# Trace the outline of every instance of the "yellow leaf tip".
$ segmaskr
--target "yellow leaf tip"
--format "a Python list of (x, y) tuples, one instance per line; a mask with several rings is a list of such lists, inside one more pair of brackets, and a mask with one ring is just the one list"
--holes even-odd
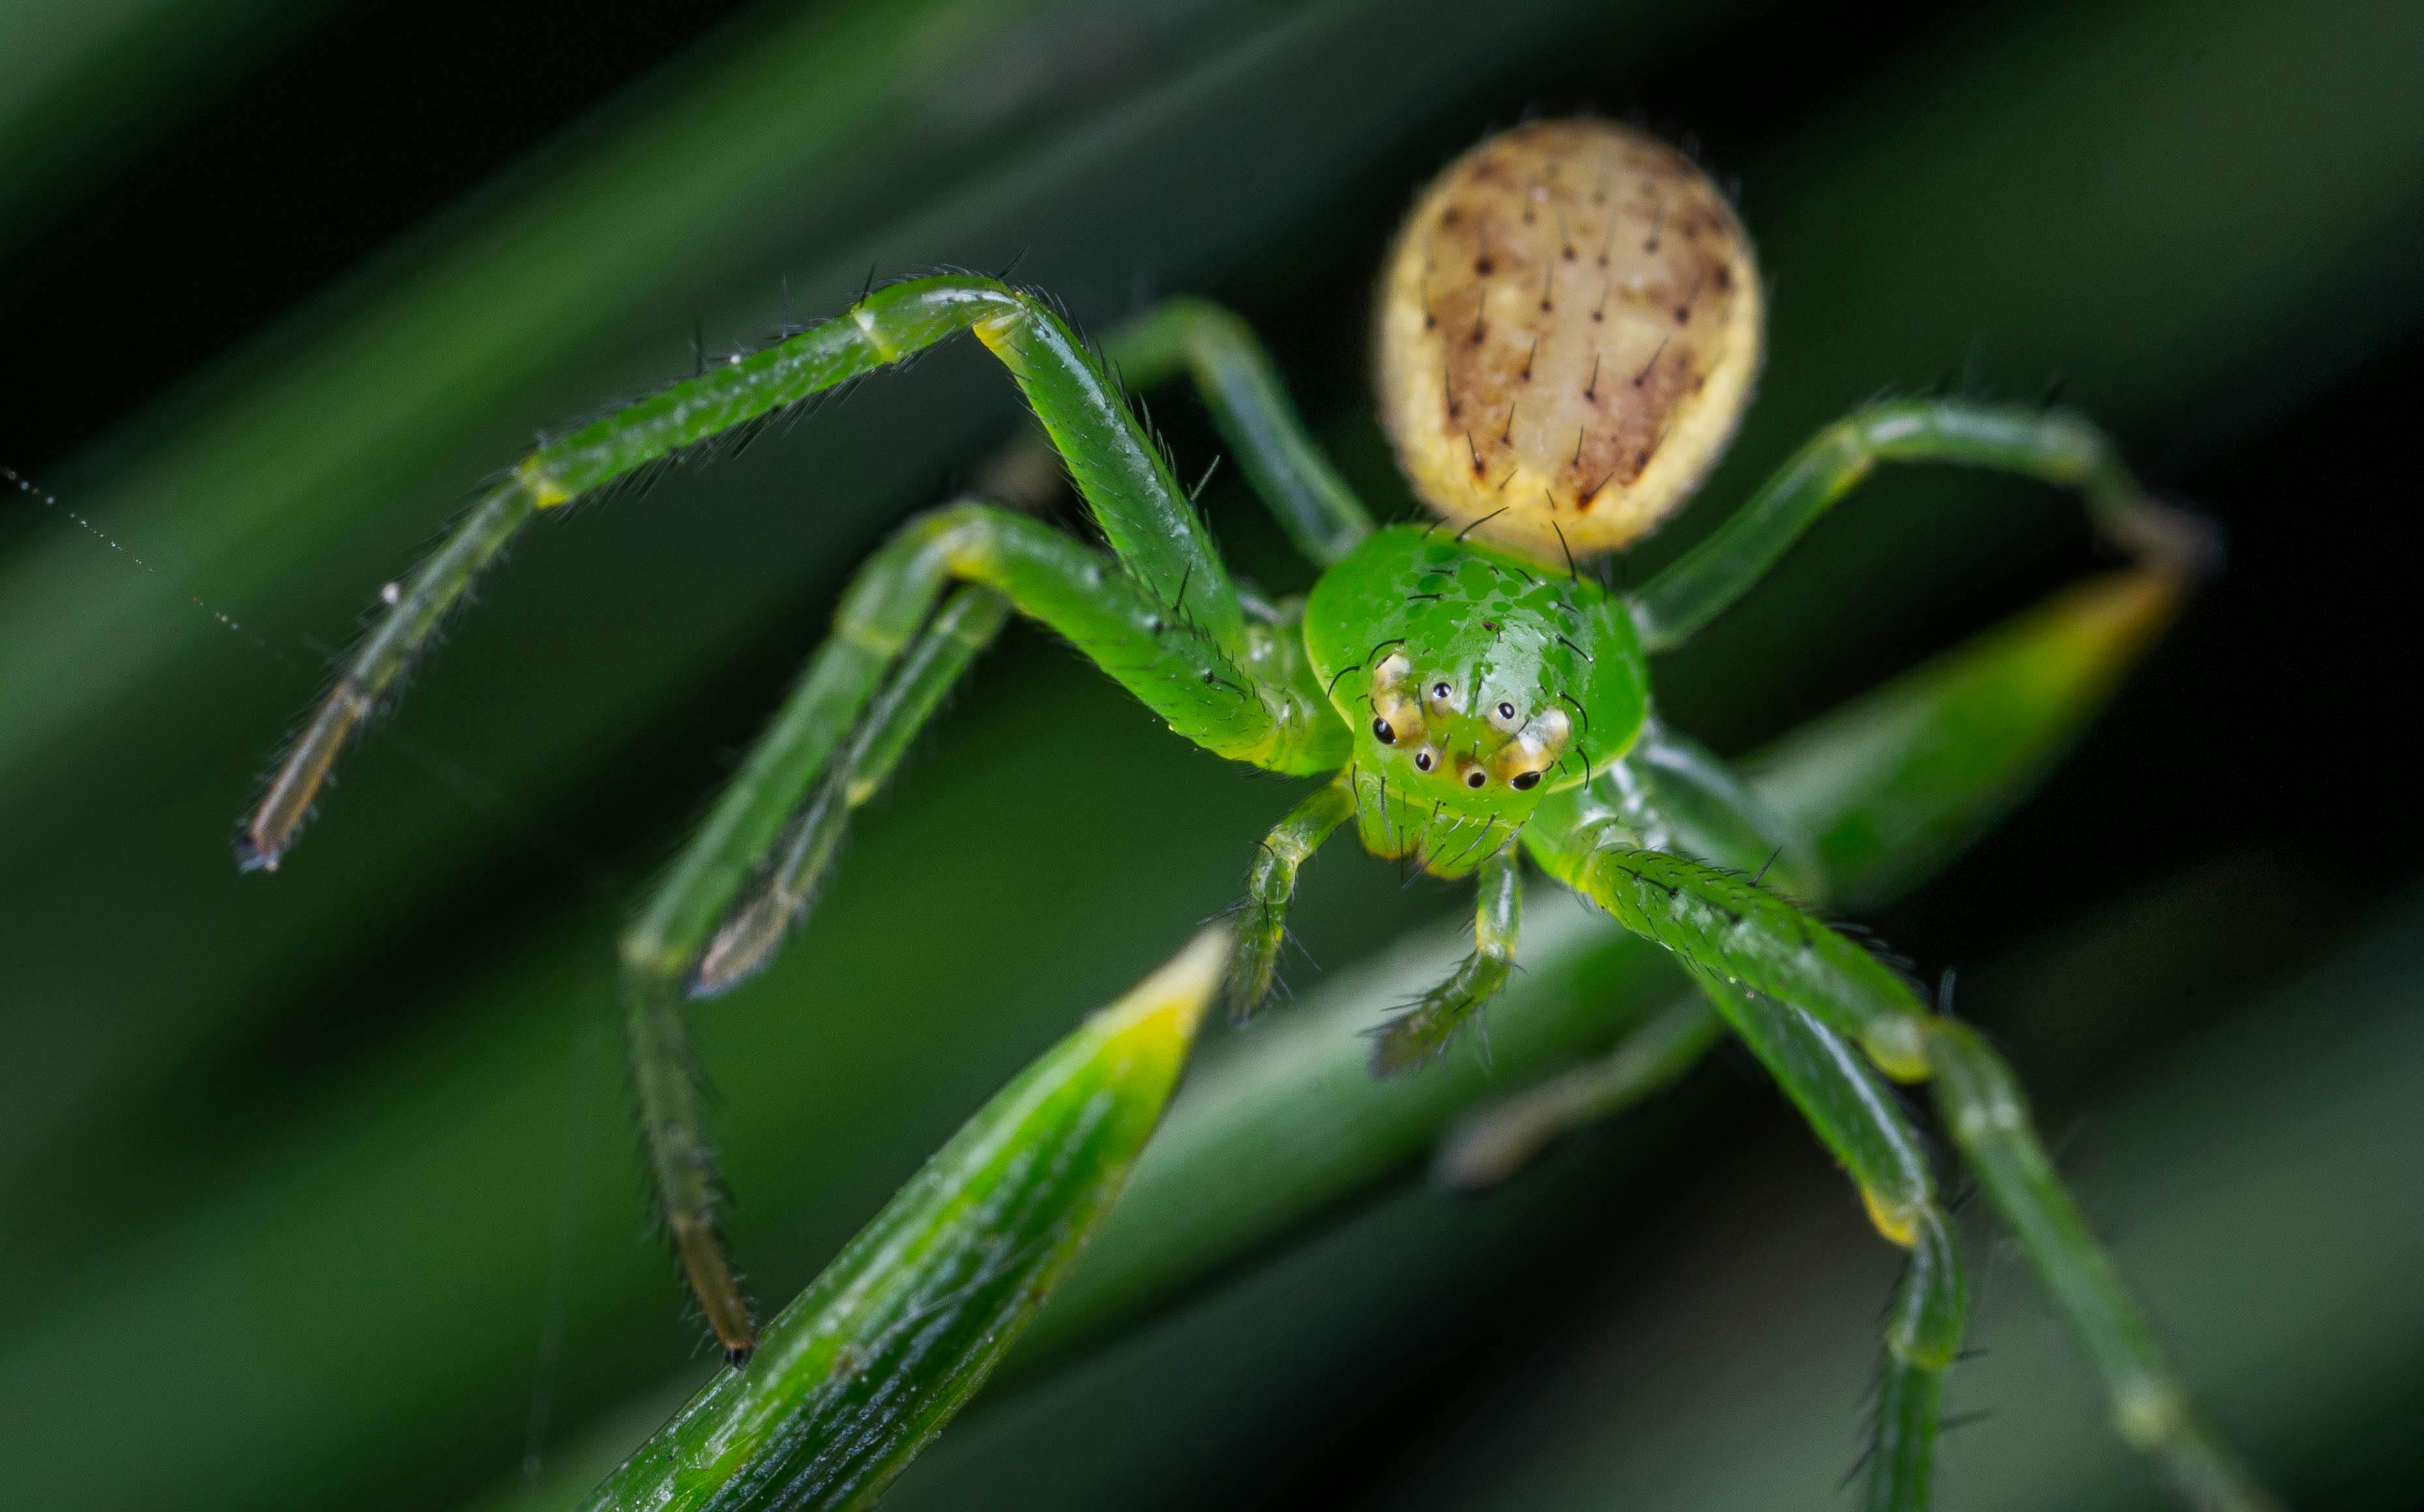
[(1199, 931), (1179, 952), (1104, 1012), (1114, 1034), (1165, 1036), (1182, 1045), (1190, 1043), (1205, 1011), (1221, 983), (1232, 947), (1232, 931), (1224, 925), (1215, 925)]

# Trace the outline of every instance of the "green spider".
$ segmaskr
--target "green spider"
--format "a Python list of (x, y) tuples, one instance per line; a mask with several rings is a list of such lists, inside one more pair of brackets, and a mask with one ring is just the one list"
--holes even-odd
[[(1714, 534), (1632, 594), (1612, 593), (1576, 565), (1651, 531), (1694, 492), (1746, 410), (1762, 355), (1762, 292), (1748, 243), (1726, 199), (1690, 160), (1635, 130), (1588, 119), (1535, 123), (1481, 143), (1418, 199), (1387, 262), (1379, 306), (1376, 373), (1383, 419), (1414, 490), (1442, 518), (1379, 529), (1306, 433), (1252, 331), (1230, 312), (1193, 299), (1161, 304), (1114, 338), (1107, 364), (1040, 295), (986, 277), (932, 276), (870, 292), (841, 317), (685, 381), (534, 452), (479, 502), (389, 604), (279, 767), (237, 847), (246, 867), (274, 867), (295, 838), (334, 758), (479, 572), (531, 517), (968, 329), (1010, 370), (1108, 546), (1098, 549), (1002, 502), (965, 498), (910, 521), (858, 572), (805, 676), (622, 943), (629, 1035), (641, 1115), (676, 1249), (710, 1326), (736, 1361), (751, 1349), (755, 1326), (714, 1229), (715, 1172), (687, 1045), (683, 998), (723, 991), (763, 964), (805, 911), (845, 825), (1013, 610), (1056, 630), (1190, 741), (1274, 772), (1331, 777), (1269, 833), (1250, 871), (1228, 995), (1241, 1018), (1269, 994), (1298, 867), (1350, 817), (1365, 848), (1444, 878), (1478, 876), (1475, 949), (1451, 976), (1378, 1034), (1375, 1070), (1402, 1073), (1434, 1056), (1506, 979), (1517, 943), (1521, 855), (1675, 956), (1852, 1174), (1877, 1230), (1909, 1255), (1890, 1318), (1868, 1482), (1872, 1506), (1925, 1504), (1943, 1376), (1959, 1349), (1966, 1301), (1953, 1234), (1922, 1142), (1880, 1080), (1929, 1084), (1970, 1173), (2020, 1240), (2105, 1381), (2117, 1424), (2197, 1505), (2261, 1508), (2271, 1499), (2197, 1418), (2144, 1319), (2052, 1168), (2006, 1065), (1975, 1031), (1932, 1011), (1894, 971), (1791, 899), (1824, 892), (1812, 848), (1721, 762), (1655, 717), (1646, 658), (1680, 645), (1757, 582), (1809, 524), (1882, 461), (1967, 463), (2078, 489), (2102, 533), (2137, 553), (2174, 597), (2199, 561), (2199, 529), (2145, 497), (2102, 434), (2075, 416), (1934, 398), (1874, 405), (1822, 431)], [(1322, 574), (1306, 598), (1269, 604), (1238, 587), (1109, 371), (1140, 385), (1190, 374), (1254, 487)]]

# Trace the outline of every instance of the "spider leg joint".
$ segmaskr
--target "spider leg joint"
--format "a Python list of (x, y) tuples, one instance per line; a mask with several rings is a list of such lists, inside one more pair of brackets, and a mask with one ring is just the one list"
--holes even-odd
[(533, 456), (520, 464), (516, 470), (517, 479), (539, 509), (554, 507), (569, 501), (574, 494), (544, 468), (537, 456)]

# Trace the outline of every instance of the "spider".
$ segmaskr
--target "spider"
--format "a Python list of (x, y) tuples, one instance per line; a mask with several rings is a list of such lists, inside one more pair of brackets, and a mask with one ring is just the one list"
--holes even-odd
[[(1881, 1081), (1928, 1084), (1969, 1172), (2020, 1241), (2104, 1380), (2117, 1426), (2200, 1505), (2267, 1506), (2268, 1497), (2199, 1420), (2137, 1308), (2053, 1170), (2008, 1066), (1976, 1031), (1933, 1010), (1898, 974), (1794, 899), (1824, 892), (1813, 849), (1718, 759), (1657, 717), (1647, 658), (1681, 645), (1759, 581), (1807, 527), (1880, 462), (1964, 463), (2075, 489), (2102, 534), (2183, 581), (2201, 565), (2202, 528), (2144, 494), (2104, 435), (2077, 415), (1936, 397), (1872, 404), (1821, 431), (1710, 536), (1629, 594), (1581, 571), (1581, 562), (1641, 539), (1694, 493), (1746, 411), (1762, 356), (1764, 294), (1750, 245), (1728, 199), (1689, 158), (1633, 128), (1586, 118), (1532, 123), (1482, 141), (1421, 193), (1387, 257), (1378, 303), (1375, 372), (1381, 418), (1412, 489), (1437, 518), (1379, 527), (1309, 437), (1252, 329), (1220, 306), (1176, 298), (1147, 311), (1098, 354), (1043, 294), (988, 277), (948, 272), (870, 290), (841, 316), (727, 361), (537, 449), (483, 496), (410, 581), (382, 591), (387, 609), (293, 743), (237, 842), (246, 867), (275, 867), (295, 837), (334, 759), (479, 573), (527, 521), (680, 452), (970, 330), (1010, 371), (1105, 542), (1092, 546), (998, 499), (967, 497), (912, 519), (858, 571), (798, 687), (621, 942), (636, 1100), (676, 1252), (710, 1327), (735, 1361), (752, 1347), (754, 1323), (714, 1227), (716, 1177), (688, 1051), (683, 999), (724, 991), (763, 964), (805, 910), (848, 821), (1013, 611), (1055, 630), (1187, 739), (1224, 757), (1323, 782), (1270, 831), (1250, 867), (1227, 996), (1241, 1019), (1270, 994), (1299, 867), (1349, 819), (1366, 849), (1443, 879), (1477, 879), (1475, 947), (1451, 975), (1376, 1035), (1375, 1071), (1405, 1074), (1432, 1058), (1507, 979), (1518, 936), (1522, 858), (1673, 954), (1850, 1172), (1876, 1230), (1908, 1257), (1887, 1329), (1872, 1504), (1924, 1499), (1943, 1376), (1960, 1348), (1965, 1286), (1946, 1206), (1920, 1138)], [(1271, 603), (1236, 583), (1113, 374), (1141, 385), (1189, 374), (1256, 491), (1321, 574), (1306, 597)]]

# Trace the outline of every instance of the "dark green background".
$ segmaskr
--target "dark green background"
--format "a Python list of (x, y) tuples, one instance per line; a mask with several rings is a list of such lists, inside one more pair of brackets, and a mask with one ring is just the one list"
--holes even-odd
[[(2222, 1419), (2302, 1505), (2424, 1504), (2424, 1220), (2413, 766), (2415, 416), (2424, 410), (2424, 12), (2407, 4), (1820, 7), (1081, 0), (825, 7), (327, 6), (281, 20), (162, 0), (120, 32), (107, 13), (27, 0), (0, 24), (0, 50), (56, 62), (52, 96), (0, 96), (0, 171), (53, 188), (0, 201), (1, 457), (59, 496), (0, 504), (0, 1440), (11, 1504), (100, 1508), (513, 1505), (539, 1380), (549, 1456), (610, 1449), (704, 1355), (646, 1218), (611, 1033), (613, 934), (817, 637), (839, 578), (888, 524), (945, 490), (1011, 422), (1008, 389), (975, 352), (948, 353), (750, 448), (537, 529), (373, 737), (281, 874), (238, 878), (226, 845), (260, 770), (375, 593), (533, 429), (593, 411), (776, 323), (838, 308), (869, 273), (1013, 263), (1095, 326), (1176, 287), (1232, 300), (1265, 330), (1311, 413), (1384, 514), (1402, 509), (1364, 397), (1365, 293), (1394, 215), (1436, 164), (1496, 123), (1592, 104), (1688, 140), (1739, 192), (1774, 292), (1773, 352), (1755, 415), (1704, 505), (1642, 554), (1656, 561), (1824, 419), (1884, 389), (2065, 395), (2115, 426), (2152, 481), (2224, 521), (2231, 565), (2071, 765), (1993, 840), (1875, 927), (2003, 1037), (2113, 1238)], [(1585, 1141), (1498, 1201), (1455, 1203), (1409, 1183), (1071, 1374), (982, 1407), (901, 1485), (900, 1506), (1811, 1506), (1851, 1466), (1890, 1254), (1742, 1058), (1724, 1056), (1663, 1109)], [(733, 1235), (761, 1298), (789, 1297), (990, 1089), (1234, 896), (1248, 851), (1294, 789), (1186, 750), (1061, 649), (1017, 631), (863, 827), (823, 912), (772, 975), (702, 1017), (738, 1206)], [(1660, 671), (1669, 712), (1725, 750), (1741, 750), (2095, 564), (2059, 501), (1936, 474), (1890, 480), (1821, 529), (1759, 597)], [(1982, 1361), (1958, 1378), (1946, 1506), (2155, 1505), (2014, 1263), (1986, 1246)], [(1300, 932), (1333, 968), (1461, 900), (1339, 850), (1308, 873)], [(1277, 588), (1305, 581), (1230, 473), (1205, 503), (1241, 570)], [(1213, 454), (1208, 428), (1176, 394), (1155, 406), (1190, 476)]]

